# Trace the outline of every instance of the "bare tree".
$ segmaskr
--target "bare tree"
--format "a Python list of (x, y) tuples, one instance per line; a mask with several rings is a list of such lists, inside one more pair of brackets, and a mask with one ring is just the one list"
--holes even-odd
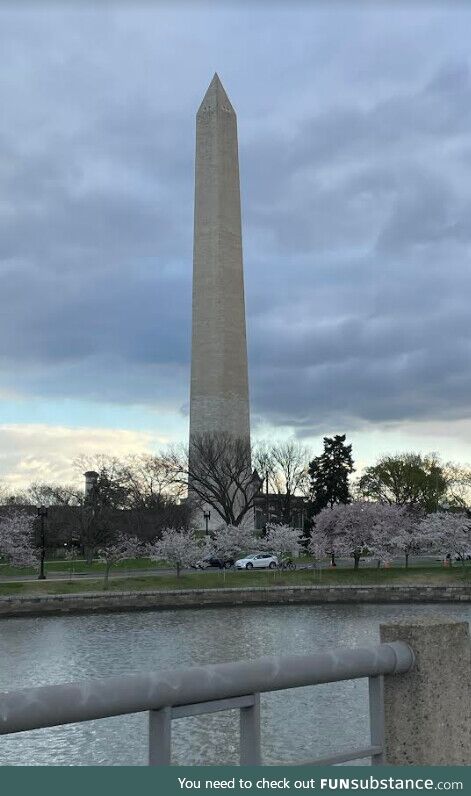
[(273, 454), (273, 444), (266, 441), (260, 441), (254, 446), (253, 453), (253, 463), (261, 478), (265, 480), (267, 476), (270, 484), (273, 488), (274, 481), (276, 477), (276, 463)]
[(113, 456), (100, 454), (91, 456), (82, 456), (76, 459), (75, 467), (82, 475), (85, 470), (93, 470), (97, 473), (96, 484), (86, 500), (82, 492), (81, 499), (83, 506), (80, 519), (80, 536), (89, 558), (97, 548), (107, 544), (111, 530), (118, 529), (129, 535), (136, 535), (143, 540), (154, 538), (165, 527), (186, 524), (189, 519), (189, 507), (184, 503), (180, 503), (179, 496), (183, 490), (181, 483), (175, 481), (172, 468), (167, 456), (145, 454), (128, 456), (121, 459)]
[(190, 510), (186, 502), (181, 502), (180, 498), (186, 490), (186, 486), (175, 480), (173, 469), (166, 455), (160, 454), (142, 454), (125, 457), (120, 474), (122, 483), (126, 490), (126, 499), (128, 510), (125, 514), (130, 533), (137, 532), (141, 538), (153, 538), (166, 527), (178, 527), (189, 524)]
[(208, 505), (220, 516), (222, 521), (228, 525), (240, 526), (254, 506), (254, 500), (260, 484), (254, 477), (251, 466), (251, 448), (247, 440), (235, 437), (224, 432), (196, 435), (192, 437), (190, 449), (180, 448), (170, 449), (167, 455), (175, 480), (184, 486), (188, 485), (190, 501), (200, 507)]
[(156, 455), (142, 454), (126, 457), (126, 479), (130, 495), (130, 500), (134, 508), (158, 508), (171, 502), (178, 501), (185, 491), (185, 486), (179, 481), (175, 479), (174, 468), (166, 455)]
[(26, 495), (28, 502), (35, 505), (58, 506), (75, 506), (80, 505), (81, 501), (80, 492), (74, 487), (70, 485), (53, 484), (42, 482), (34, 482), (26, 489)]
[(267, 473), (270, 486), (279, 497), (283, 523), (291, 522), (293, 496), (297, 494), (307, 495), (309, 482), (308, 477), (309, 449), (294, 439), (282, 442), (274, 443), (261, 442), (255, 447), (254, 458), (255, 465), (262, 478)]

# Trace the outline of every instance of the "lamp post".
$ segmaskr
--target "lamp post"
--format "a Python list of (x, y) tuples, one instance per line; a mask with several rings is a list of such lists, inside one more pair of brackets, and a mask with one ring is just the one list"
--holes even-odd
[(210, 511), (204, 511), (204, 513), (203, 515), (205, 520), (206, 530), (206, 534), (207, 536), (209, 532), (208, 529), (208, 524), (211, 516)]
[(265, 529), (267, 530), (268, 529), (269, 519), (270, 519), (269, 514), (270, 514), (269, 509), (269, 473), (267, 469), (265, 476), (266, 488), (266, 524)]
[(48, 515), (48, 511), (46, 507), (42, 505), (37, 510), (38, 517), (40, 518), (40, 526), (41, 530), (40, 541), (40, 568), (39, 572), (38, 579), (47, 579), (44, 571), (45, 549), (45, 519)]

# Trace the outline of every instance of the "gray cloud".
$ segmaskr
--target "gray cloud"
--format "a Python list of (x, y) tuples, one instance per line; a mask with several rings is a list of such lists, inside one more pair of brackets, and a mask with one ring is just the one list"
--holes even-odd
[(118, 6), (93, 12), (1, 11), (0, 44), (5, 55), (3, 112), (0, 127), (0, 372), (4, 386), (35, 397), (78, 397), (179, 409), (188, 395), (191, 285), (194, 113), (215, 67), (219, 70), (239, 115), (251, 388), (254, 416), (261, 421), (293, 426), (300, 435), (322, 431), (325, 424), (352, 428), (361, 423), (469, 417), (471, 392), (469, 315), (471, 203), (471, 81), (468, 57), (469, 11), (422, 6), (403, 14), (385, 10), (310, 9), (302, 4), (288, 14), (281, 8), (215, 12), (198, 5), (133, 9)]

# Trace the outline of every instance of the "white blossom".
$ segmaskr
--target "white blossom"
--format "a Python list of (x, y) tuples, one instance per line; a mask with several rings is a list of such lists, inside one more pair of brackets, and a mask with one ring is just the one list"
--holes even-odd
[(397, 504), (387, 504), (377, 503), (372, 505), (376, 507), (375, 513), (371, 517), (373, 524), (370, 548), (379, 559), (386, 561), (399, 555), (405, 556), (406, 566), (408, 565), (409, 555), (420, 553), (422, 545), (422, 538), (418, 516), (406, 506), (401, 506)]
[(161, 538), (147, 545), (146, 549), (149, 557), (155, 561), (164, 560), (177, 570), (179, 576), (181, 568), (195, 565), (202, 558), (203, 552), (203, 543), (195, 535), (193, 530), (181, 528), (181, 529), (168, 528), (162, 531)]
[(37, 562), (37, 555), (34, 545), (34, 541), (33, 528), (34, 518), (24, 512), (19, 511), (15, 511), (0, 520), (0, 556), (6, 560), (9, 564), (16, 566), (34, 566)]
[(456, 513), (442, 511), (431, 514), (424, 518), (420, 524), (420, 532), (424, 549), (435, 552), (457, 556), (463, 560), (471, 553), (471, 518), (462, 512)]
[(268, 526), (266, 536), (262, 541), (262, 545), (265, 550), (272, 551), (282, 559), (285, 557), (298, 557), (301, 546), (301, 538), (302, 530), (283, 524), (277, 524), (272, 526)]
[(315, 525), (312, 536), (319, 534), (327, 546), (327, 550), (341, 556), (353, 556), (356, 569), (358, 565), (361, 553), (364, 548), (371, 546), (373, 538), (373, 524), (372, 520), (375, 513), (375, 504), (363, 502), (355, 502), (350, 504), (338, 504), (330, 508), (325, 508), (315, 517)]
[(391, 557), (399, 551), (405, 552), (405, 546), (408, 542), (407, 536), (410, 520), (405, 511), (397, 507), (378, 503), (357, 501), (349, 504), (338, 504), (330, 508), (324, 508), (316, 517), (309, 547), (310, 551), (318, 557), (322, 549), (329, 553), (333, 552), (338, 556), (352, 556), (357, 569), (362, 551), (366, 549), (384, 559)]
[(259, 548), (260, 542), (255, 537), (252, 529), (248, 527), (223, 524), (212, 532), (210, 539), (207, 542), (209, 550), (209, 554), (219, 558), (227, 559), (236, 558), (242, 553), (246, 553)]
[(104, 581), (106, 586), (108, 582), (109, 573), (112, 566), (121, 561), (138, 557), (142, 551), (142, 545), (137, 537), (127, 535), (123, 533), (118, 533), (116, 537), (107, 544), (103, 546), (98, 550), (98, 555), (105, 560), (105, 574)]

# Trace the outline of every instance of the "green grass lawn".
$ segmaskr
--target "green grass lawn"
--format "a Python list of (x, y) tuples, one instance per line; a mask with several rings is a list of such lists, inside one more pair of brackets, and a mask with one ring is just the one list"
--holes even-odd
[[(451, 568), (432, 566), (412, 567), (408, 570), (399, 567), (385, 569), (365, 568), (354, 571), (353, 569), (297, 570), (293, 572), (262, 571), (258, 572), (236, 571), (197, 572), (189, 574), (156, 576), (143, 574), (132, 577), (111, 579), (108, 586), (108, 591), (137, 591), (157, 589), (240, 587), (247, 586), (320, 585), (361, 585), (390, 584), (394, 585), (409, 584), (462, 584), (471, 583), (471, 565), (456, 565)], [(99, 591), (103, 588), (103, 579), (99, 578), (91, 580), (51, 581), (33, 581), (9, 583), (0, 583), (0, 596), (15, 595), (66, 594)]]
[[(45, 568), (46, 572), (58, 572), (68, 574), (72, 571), (76, 573), (98, 574), (104, 572), (105, 565), (95, 559), (90, 565), (84, 559), (77, 559), (73, 561), (45, 561)], [(113, 569), (121, 571), (143, 569), (158, 569), (166, 566), (165, 562), (154, 562), (149, 559), (143, 558), (126, 560), (118, 563)], [(26, 567), (16, 567), (5, 564), (0, 564), (0, 577), (5, 576), (36, 574), (38, 568)]]

